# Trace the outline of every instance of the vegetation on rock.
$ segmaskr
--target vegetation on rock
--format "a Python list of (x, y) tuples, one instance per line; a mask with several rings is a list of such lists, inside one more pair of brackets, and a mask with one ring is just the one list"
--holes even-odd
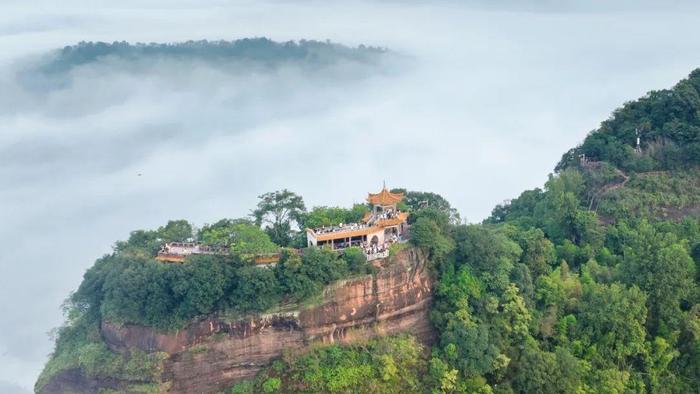
[[(700, 221), (700, 69), (672, 89), (656, 92), (625, 105), (579, 146), (566, 154), (543, 188), (525, 191), (517, 198), (496, 207), (483, 224), (463, 224), (445, 199), (432, 193), (406, 192), (405, 208), (410, 210), (411, 242), (429, 254), (436, 280), (431, 318), (439, 338), (428, 357), (411, 337), (387, 338), (347, 347), (332, 346), (285, 358), (262, 372), (255, 380), (235, 385), (230, 392), (298, 392), (565, 393), (622, 392), (694, 393), (700, 385)], [(195, 317), (227, 309), (245, 313), (265, 310), (284, 299), (301, 300), (312, 296), (334, 280), (370, 271), (360, 252), (350, 249), (342, 256), (324, 249), (308, 249), (301, 256), (285, 248), (280, 263), (272, 269), (254, 268), (244, 255), (286, 245), (304, 245), (303, 233), (295, 232), (296, 225), (334, 225), (362, 217), (367, 207), (304, 209), (303, 200), (289, 191), (264, 194), (254, 216), (263, 229), (246, 221), (224, 221), (203, 228), (197, 238), (224, 244), (232, 250), (229, 256), (193, 256), (184, 264), (160, 264), (152, 259), (160, 242), (193, 238), (191, 226), (183, 221), (172, 222), (156, 231), (134, 231), (128, 241), (118, 243), (113, 253), (98, 260), (69, 302), (69, 322), (59, 333), (55, 352), (37, 386), (66, 366), (79, 366), (89, 373), (133, 377), (129, 366), (106, 354), (91, 335), (100, 319), (168, 328), (177, 327)], [(641, 152), (635, 152), (635, 129), (640, 130), (643, 139)], [(96, 360), (107, 360), (105, 370), (91, 369)]]
[(426, 391), (421, 377), (427, 370), (427, 363), (422, 355), (423, 347), (410, 335), (374, 340), (345, 347), (335, 345), (317, 348), (305, 354), (297, 355), (288, 354), (258, 375), (255, 380), (243, 382), (232, 387), (229, 392), (238, 394), (267, 393), (292, 393), (296, 392), (325, 393), (369, 392), (376, 393), (409, 393)]

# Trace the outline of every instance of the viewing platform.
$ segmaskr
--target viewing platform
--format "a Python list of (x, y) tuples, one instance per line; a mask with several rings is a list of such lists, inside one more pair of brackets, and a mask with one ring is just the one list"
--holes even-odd
[[(155, 258), (156, 260), (166, 262), (174, 262), (183, 263), (190, 255), (216, 255), (223, 256), (231, 254), (226, 246), (217, 245), (207, 245), (196, 242), (170, 242), (162, 245)], [(281, 255), (278, 251), (271, 253), (260, 253), (251, 256), (252, 260), (256, 265), (265, 266), (274, 265), (279, 262)]]
[[(389, 249), (392, 244), (406, 241), (408, 234), (408, 213), (400, 211), (397, 206), (403, 199), (403, 193), (392, 193), (384, 187), (379, 193), (368, 193), (367, 201), (372, 208), (358, 223), (341, 223), (337, 225), (306, 229), (307, 247), (329, 247), (340, 252), (349, 247), (360, 247), (369, 261), (388, 257)], [(209, 245), (196, 242), (167, 242), (161, 246), (155, 258), (157, 261), (182, 263), (191, 255), (227, 255), (231, 253), (228, 247), (221, 245)], [(281, 257), (280, 252), (252, 254), (243, 256), (245, 261), (250, 261), (259, 266), (269, 266), (277, 264)]]
[(224, 255), (228, 254), (228, 248), (218, 245), (207, 245), (196, 242), (170, 242), (162, 245), (156, 256), (156, 260), (172, 262), (183, 262), (189, 255)]
[(403, 199), (403, 193), (392, 193), (384, 187), (379, 193), (368, 193), (367, 201), (372, 208), (370, 212), (366, 213), (359, 223), (340, 224), (333, 226), (306, 229), (307, 235), (307, 246), (329, 247), (334, 250), (342, 250), (348, 247), (361, 247), (369, 260), (388, 257), (388, 250), (391, 243), (402, 242), (406, 238), (408, 226), (408, 213), (400, 211), (397, 206)]

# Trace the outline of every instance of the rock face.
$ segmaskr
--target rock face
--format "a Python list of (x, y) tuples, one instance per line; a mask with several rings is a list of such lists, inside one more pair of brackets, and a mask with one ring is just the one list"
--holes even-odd
[(426, 259), (422, 252), (413, 248), (408, 248), (380, 262), (381, 267), (376, 275), (341, 281), (324, 290), (323, 300), (319, 305), (285, 313), (271, 314), (233, 322), (214, 317), (204, 319), (174, 333), (161, 333), (149, 327), (135, 326), (118, 326), (102, 323), (102, 334), (106, 343), (114, 350), (120, 352), (135, 348), (147, 351), (167, 352), (170, 356), (165, 362), (162, 382), (174, 393), (205, 393), (223, 390), (243, 379), (253, 377), (262, 368), (289, 349), (303, 350), (313, 343), (340, 343), (347, 344), (373, 337), (409, 332), (425, 343), (431, 343), (433, 334), (428, 315), (432, 297), (432, 281), (426, 266)]
[(60, 372), (49, 381), (41, 390), (42, 393), (58, 394), (71, 393), (96, 393), (100, 391), (127, 392), (125, 383), (116, 379), (98, 379), (85, 376), (79, 368), (72, 368)]

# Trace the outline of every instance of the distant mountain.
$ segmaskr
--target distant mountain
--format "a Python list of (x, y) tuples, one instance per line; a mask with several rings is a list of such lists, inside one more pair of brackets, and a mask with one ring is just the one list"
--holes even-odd
[(278, 42), (265, 38), (247, 38), (231, 41), (209, 41), (205, 40), (176, 43), (140, 43), (132, 44), (124, 41), (111, 43), (99, 42), (82, 42), (76, 45), (68, 46), (51, 54), (38, 68), (42, 72), (50, 74), (67, 72), (76, 67), (89, 64), (112, 60), (133, 61), (143, 61), (159, 59), (186, 60), (196, 60), (216, 63), (239, 62), (248, 62), (269, 66), (282, 64), (286, 62), (306, 63), (316, 67), (343, 61), (366, 63), (376, 62), (387, 50), (382, 48), (365, 46), (351, 47), (333, 43), (309, 40)]

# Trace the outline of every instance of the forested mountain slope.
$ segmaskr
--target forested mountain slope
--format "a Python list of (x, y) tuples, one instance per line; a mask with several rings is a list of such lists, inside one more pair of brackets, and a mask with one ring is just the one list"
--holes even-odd
[[(608, 120), (604, 121), (598, 129), (591, 132), (582, 144), (564, 154), (556, 169), (559, 171), (576, 165), (581, 154), (595, 161), (605, 161), (623, 170), (642, 172), (656, 170), (667, 170), (697, 166), (700, 161), (700, 69), (695, 69), (689, 76), (670, 89), (649, 92), (646, 96), (628, 103), (616, 110)], [(644, 154), (635, 154), (636, 136), (640, 136), (641, 148)]]
[[(434, 344), (421, 344), (409, 335), (354, 342), (349, 348), (336, 345), (315, 348), (304, 353), (287, 353), (251, 380), (240, 382), (226, 390), (237, 393), (307, 392), (554, 393), (692, 393), (700, 386), (700, 154), (700, 69), (672, 89), (652, 93), (617, 110), (579, 146), (566, 153), (542, 189), (530, 190), (496, 208), (483, 224), (461, 224), (457, 213), (444, 198), (432, 193), (408, 192), (402, 208), (410, 213), (411, 244), (427, 255), (432, 278), (430, 319), (437, 336)], [(99, 325), (104, 318), (119, 324), (137, 324), (172, 330), (217, 312), (239, 316), (280, 311), (285, 303), (313, 304), (324, 286), (362, 275), (376, 275), (373, 267), (353, 251), (340, 256), (325, 250), (310, 249), (300, 256), (288, 251), (274, 270), (251, 268), (245, 257), (251, 252), (304, 244), (303, 234), (292, 230), (297, 226), (349, 222), (359, 219), (368, 208), (359, 204), (353, 208), (319, 207), (307, 211), (301, 198), (283, 190), (265, 196), (289, 202), (291, 215), (266, 227), (261, 220), (226, 220), (200, 229), (197, 239), (230, 245), (233, 254), (225, 259), (195, 258), (179, 266), (166, 266), (152, 259), (160, 242), (191, 236), (193, 230), (185, 221), (173, 222), (155, 231), (137, 231), (89, 269), (78, 291), (69, 300), (69, 321), (59, 332), (55, 352), (36, 388), (40, 390), (63, 367), (79, 368), (85, 376), (126, 377), (146, 383), (160, 380), (160, 353), (135, 351), (115, 354), (100, 340)], [(168, 386), (149, 384), (142, 389), (168, 391)], [(636, 151), (637, 131), (642, 142)]]
[(65, 73), (76, 67), (105, 61), (156, 62), (163, 59), (197, 61), (212, 63), (231, 64), (265, 65), (269, 66), (295, 62), (304, 63), (310, 67), (317, 68), (324, 65), (342, 62), (360, 62), (373, 63), (378, 61), (380, 55), (387, 51), (381, 48), (361, 46), (353, 48), (338, 44), (309, 40), (278, 42), (265, 38), (246, 38), (232, 41), (191, 41), (179, 43), (141, 43), (133, 44), (126, 42), (82, 42), (76, 45), (65, 47), (49, 56), (37, 66), (37, 70), (48, 74)]

